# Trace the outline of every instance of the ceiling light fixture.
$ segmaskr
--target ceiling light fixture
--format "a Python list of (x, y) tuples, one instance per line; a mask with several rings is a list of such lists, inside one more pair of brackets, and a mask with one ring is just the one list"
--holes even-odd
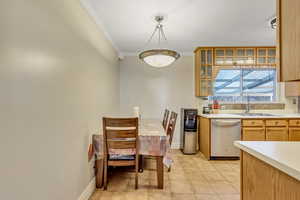
[(161, 43), (161, 39), (162, 40), (168, 41), (165, 35), (163, 30), (163, 26), (161, 23), (165, 17), (161, 16), (156, 16), (155, 19), (157, 22), (157, 24), (150, 38), (146, 44), (150, 43), (156, 33), (158, 32), (158, 48), (144, 51), (139, 54), (139, 58), (150, 66), (159, 68), (168, 66), (175, 62), (180, 56), (180, 54), (176, 51), (163, 48), (160, 48)]

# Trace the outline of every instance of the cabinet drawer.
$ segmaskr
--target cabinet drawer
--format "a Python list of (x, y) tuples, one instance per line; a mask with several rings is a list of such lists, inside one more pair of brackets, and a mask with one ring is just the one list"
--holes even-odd
[(297, 120), (289, 120), (289, 126), (300, 126), (300, 119), (295, 119)]
[(292, 141), (300, 141), (300, 128), (289, 128), (289, 140)]
[(276, 128), (266, 128), (266, 140), (269, 141), (287, 141), (289, 140), (288, 129), (286, 128), (274, 127)]
[(242, 131), (242, 140), (247, 141), (264, 141), (266, 137), (265, 134), (265, 129), (263, 128), (252, 128), (248, 127), (250, 128), (243, 128)]
[(243, 126), (264, 126), (264, 121), (262, 120), (243, 120)]
[(287, 126), (288, 123), (287, 120), (266, 120), (266, 126)]

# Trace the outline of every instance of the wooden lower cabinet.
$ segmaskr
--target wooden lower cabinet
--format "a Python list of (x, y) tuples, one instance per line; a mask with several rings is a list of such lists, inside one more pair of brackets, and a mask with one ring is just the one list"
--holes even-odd
[(300, 127), (296, 128), (289, 128), (289, 140), (292, 141), (300, 141)]
[(273, 127), (269, 128), (270, 127), (266, 128), (266, 140), (269, 141), (287, 141), (289, 140), (289, 136), (288, 129), (285, 127)]
[(265, 128), (263, 127), (243, 127), (242, 132), (242, 140), (247, 141), (264, 141), (266, 139), (265, 132)]
[(241, 200), (300, 200), (300, 182), (292, 177), (282, 172), (270, 165), (262, 161), (243, 151), (242, 150), (241, 165)]
[(200, 129), (199, 134), (200, 152), (202, 152), (204, 156), (208, 159), (210, 159), (211, 151), (211, 140), (210, 127), (211, 127), (210, 123), (210, 119), (208, 118), (200, 117)]

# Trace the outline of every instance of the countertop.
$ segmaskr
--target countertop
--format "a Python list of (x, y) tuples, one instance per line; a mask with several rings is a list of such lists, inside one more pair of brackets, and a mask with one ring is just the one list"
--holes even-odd
[(300, 181), (300, 159), (299, 155), (300, 147), (300, 142), (282, 142), (260, 141), (234, 141), (234, 145), (244, 151), (276, 168), (294, 178)]
[(275, 114), (271, 116), (245, 116), (234, 114), (199, 114), (199, 116), (207, 118), (212, 118), (227, 119), (225, 118), (232, 119), (255, 119), (259, 118), (263, 119), (268, 118), (300, 118), (300, 114)]

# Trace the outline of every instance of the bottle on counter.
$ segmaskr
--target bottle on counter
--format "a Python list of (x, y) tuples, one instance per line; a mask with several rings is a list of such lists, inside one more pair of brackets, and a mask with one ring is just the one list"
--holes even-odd
[(218, 114), (219, 113), (220, 105), (218, 101), (219, 100), (213, 100), (212, 108), (213, 114)]

